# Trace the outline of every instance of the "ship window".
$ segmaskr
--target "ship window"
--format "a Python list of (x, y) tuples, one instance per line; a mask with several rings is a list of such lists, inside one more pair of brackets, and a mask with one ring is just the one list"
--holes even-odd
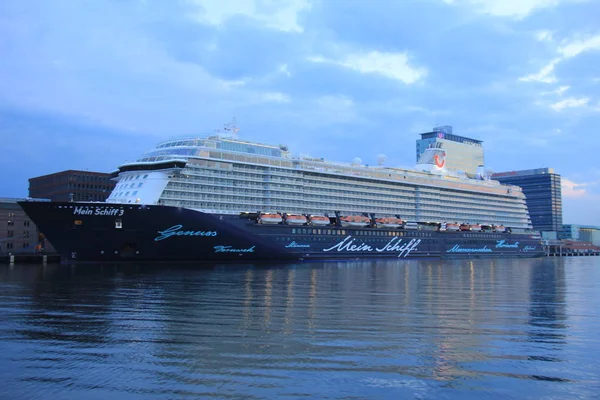
[(83, 221), (81, 220), (75, 220), (74, 223), (74, 225), (82, 225), (83, 223)]
[(117, 219), (115, 222), (115, 228), (117, 229), (121, 229), (122, 227), (122, 221), (121, 219)]

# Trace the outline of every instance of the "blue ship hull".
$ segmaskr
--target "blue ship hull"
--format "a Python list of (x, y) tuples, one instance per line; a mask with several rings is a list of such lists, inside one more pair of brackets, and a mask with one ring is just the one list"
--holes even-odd
[(397, 259), (402, 258), (513, 257), (537, 257), (545, 254), (538, 233), (523, 234), (483, 232), (441, 232), (433, 230), (407, 230), (395, 228), (350, 228), (338, 226), (316, 226), (277, 224), (260, 224), (253, 220), (235, 215), (210, 214), (188, 209), (168, 206), (124, 205), (99, 203), (46, 202), (27, 201), (18, 203), (52, 244), (65, 262), (165, 261), (224, 262), (306, 260), (331, 260), (381, 258)]

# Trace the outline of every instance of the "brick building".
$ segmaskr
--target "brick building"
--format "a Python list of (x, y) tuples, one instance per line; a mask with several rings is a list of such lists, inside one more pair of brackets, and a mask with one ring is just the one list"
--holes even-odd
[(39, 231), (36, 226), (29, 218), (16, 202), (23, 199), (9, 198), (0, 198), (0, 255), (11, 254), (40, 252), (55, 253), (54, 249)]
[(29, 179), (29, 197), (48, 199), (54, 201), (105, 201), (115, 186), (114, 182), (110, 180), (110, 174), (106, 173), (74, 170), (68, 170), (60, 172), (32, 178)]

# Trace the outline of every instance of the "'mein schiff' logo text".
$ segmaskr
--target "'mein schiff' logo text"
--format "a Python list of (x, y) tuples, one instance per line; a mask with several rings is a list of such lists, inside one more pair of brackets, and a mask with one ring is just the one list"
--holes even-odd
[(98, 207), (80, 206), (76, 206), (73, 211), (73, 215), (85, 215), (108, 216), (122, 216), (124, 213), (124, 209), (120, 208), (108, 207)]
[(416, 251), (421, 241), (420, 239), (413, 239), (405, 243), (402, 238), (396, 237), (393, 238), (381, 248), (377, 247), (373, 247), (350, 236), (348, 236), (333, 246), (322, 250), (325, 252), (333, 251), (342, 252), (372, 252), (374, 251), (379, 253), (386, 252), (397, 252), (399, 257), (405, 257), (414, 251)]

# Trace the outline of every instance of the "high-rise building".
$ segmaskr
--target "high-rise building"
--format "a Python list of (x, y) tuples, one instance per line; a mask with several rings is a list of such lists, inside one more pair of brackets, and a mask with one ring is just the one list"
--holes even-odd
[(561, 177), (551, 168), (541, 168), (537, 169), (504, 172), (493, 174), (491, 178), (502, 183), (509, 184), (521, 187), (526, 197), (526, 203), (528, 207), (531, 220), (534, 229), (541, 231), (549, 231), (558, 232), (562, 230), (562, 208)]
[(416, 156), (418, 162), (420, 157), (428, 147), (435, 146), (444, 149), (446, 153), (446, 169), (452, 171), (462, 171), (475, 177), (478, 167), (484, 165), (484, 150), (482, 145), (482, 141), (453, 134), (451, 126), (439, 126), (433, 128), (433, 132), (421, 133), (421, 139), (416, 141)]
[(29, 179), (29, 197), (48, 199), (54, 201), (105, 201), (116, 184), (110, 178), (110, 174), (98, 172), (71, 170), (68, 170), (60, 172), (32, 178)]

